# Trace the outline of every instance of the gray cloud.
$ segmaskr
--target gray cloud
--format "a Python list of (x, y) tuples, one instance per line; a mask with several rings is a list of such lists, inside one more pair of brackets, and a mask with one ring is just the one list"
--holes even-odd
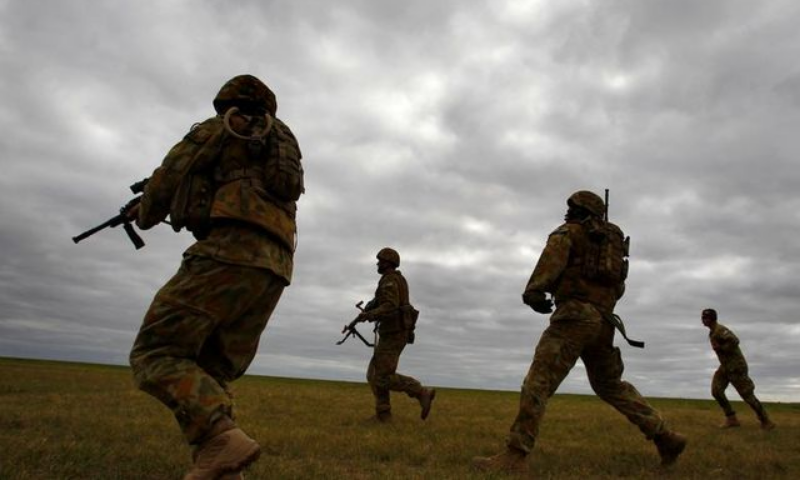
[[(193, 240), (164, 226), (142, 233), (149, 246), (136, 253), (121, 230), (104, 232), (75, 247), (69, 238), (109, 217), (132, 196), (126, 186), (152, 172), (168, 149), (196, 122), (212, 115), (211, 100), (225, 79), (246, 71), (265, 79), (278, 95), (279, 115), (297, 133), (305, 159), (308, 192), (299, 203), (300, 240), (295, 276), (268, 328), (250, 373), (362, 381), (370, 351), (354, 342), (336, 348), (340, 327), (355, 315), (355, 302), (369, 299), (377, 282), (373, 254), (387, 244), (400, 250), (413, 301), (422, 312), (417, 343), (404, 355), (400, 368), (433, 385), (517, 389), (547, 320), (521, 305), (520, 294), (549, 232), (561, 222), (567, 196), (574, 190), (611, 188), (611, 217), (632, 237), (633, 253), (629, 288), (619, 307), (632, 337), (648, 342), (644, 351), (623, 347), (627, 375), (645, 395), (707, 398), (715, 364), (698, 313), (711, 305), (741, 338), (759, 392), (765, 399), (797, 401), (800, 396), (797, 303), (799, 180), (796, 164), (800, 71), (792, 65), (800, 44), (796, 28), (799, 7), (791, 2), (618, 1), (588, 6), (583, 2), (386, 2), (362, 0), (323, 5), (302, 1), (170, 4), (147, 2), (115, 7), (86, 2), (5, 2), (0, 19), (1, 166), (0, 355), (123, 363), (152, 294), (177, 270), (180, 254)], [(590, 391), (580, 364), (560, 389), (569, 393)]]

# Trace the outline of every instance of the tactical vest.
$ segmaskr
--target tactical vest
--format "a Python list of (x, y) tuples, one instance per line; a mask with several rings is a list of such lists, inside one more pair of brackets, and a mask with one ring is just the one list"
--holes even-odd
[(202, 135), (207, 141), (200, 150), (192, 168), (184, 177), (174, 200), (171, 215), (174, 229), (187, 228), (198, 238), (204, 238), (215, 220), (236, 220), (260, 227), (293, 252), (296, 246), (296, 201), (304, 191), (303, 174), (299, 145), (288, 127), (278, 119), (274, 119), (273, 125), (266, 137), (259, 140), (246, 140), (235, 138), (224, 132), (221, 122), (214, 123), (212, 134)]
[(592, 303), (607, 313), (612, 311), (624, 288), (624, 281), (627, 276), (627, 262), (629, 239), (623, 237), (622, 231), (615, 224), (599, 221), (588, 223), (567, 223), (567, 227), (572, 245), (568, 264), (558, 282), (554, 292), (557, 302), (572, 298)]
[(410, 303), (408, 285), (406, 280), (399, 271), (388, 274), (395, 276), (398, 284), (399, 296), (399, 305), (398, 309), (388, 313), (380, 319), (379, 333), (384, 334), (405, 331), (409, 332), (409, 343), (413, 343), (413, 335), (418, 317), (419, 313)]

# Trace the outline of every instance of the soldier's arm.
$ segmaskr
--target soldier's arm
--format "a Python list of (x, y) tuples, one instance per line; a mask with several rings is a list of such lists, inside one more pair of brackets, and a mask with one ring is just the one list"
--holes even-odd
[(558, 279), (559, 279), (567, 265), (572, 244), (567, 228), (562, 226), (551, 234), (543, 251), (525, 288), (525, 294), (536, 292), (552, 292)]
[(739, 345), (739, 341), (735, 334), (726, 328), (717, 335), (715, 339), (719, 349), (724, 350), (729, 350), (734, 348)]
[(188, 134), (169, 151), (158, 168), (153, 173), (144, 189), (138, 213), (137, 226), (142, 229), (149, 229), (166, 219), (170, 212), (172, 200), (185, 171), (199, 150), (211, 135), (212, 131), (209, 127), (210, 122), (206, 121), (198, 126), (193, 127)]
[(400, 294), (398, 280), (391, 275), (389, 275), (381, 279), (374, 299), (376, 307), (368, 311), (368, 319), (373, 320), (378, 319), (382, 316), (395, 311), (400, 307)]

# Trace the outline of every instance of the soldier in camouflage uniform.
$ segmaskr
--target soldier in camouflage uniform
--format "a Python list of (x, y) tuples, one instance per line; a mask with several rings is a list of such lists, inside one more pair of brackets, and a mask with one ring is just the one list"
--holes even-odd
[(739, 346), (739, 340), (733, 332), (717, 321), (717, 312), (710, 308), (702, 311), (701, 316), (702, 323), (709, 328), (709, 341), (720, 362), (720, 366), (714, 374), (712, 384), (712, 394), (723, 410), (726, 416), (726, 421), (719, 427), (724, 428), (739, 427), (740, 423), (725, 394), (725, 390), (731, 383), (745, 402), (755, 411), (763, 429), (768, 430), (774, 429), (775, 425), (770, 419), (764, 407), (754, 394), (755, 386), (748, 374), (748, 366)]
[(424, 421), (428, 416), (436, 393), (435, 389), (423, 387), (417, 379), (397, 373), (399, 358), (407, 343), (413, 343), (414, 337), (413, 326), (407, 324), (405, 307), (410, 307), (408, 283), (399, 270), (400, 260), (398, 252), (390, 248), (382, 248), (377, 255), (377, 270), (381, 277), (373, 299), (367, 305), (356, 320), (361, 321), (378, 322), (377, 331), (379, 336), (367, 373), (367, 379), (376, 400), (376, 414), (374, 419), (380, 422), (387, 422), (391, 420), (390, 391), (405, 392), (409, 397), (418, 399), (421, 409), (421, 417)]
[[(623, 295), (627, 264), (622, 246), (628, 244), (618, 227), (603, 220), (606, 206), (601, 198), (589, 191), (579, 191), (569, 197), (566, 222), (551, 234), (523, 294), (523, 302), (539, 313), (552, 313), (553, 301), (545, 297), (548, 292), (554, 296), (556, 309), (536, 348), (532, 364), (522, 386), (519, 411), (508, 436), (505, 451), (491, 457), (478, 457), (473, 460), (474, 467), (480, 470), (522, 474), (528, 470), (527, 457), (533, 449), (547, 402), (579, 358), (584, 362), (591, 386), (599, 397), (611, 405), (636, 425), (647, 438), (655, 441), (663, 466), (673, 463), (684, 449), (687, 439), (668, 428), (663, 418), (640, 394), (631, 384), (622, 380), (623, 366), (619, 348), (613, 346), (615, 328), (611, 321), (616, 302)], [(612, 239), (617, 246), (616, 259), (603, 257), (598, 252)], [(598, 266), (602, 261), (617, 265), (604, 276), (599, 274)]]
[(273, 92), (255, 76), (241, 74), (225, 84), (213, 101), (217, 115), (193, 127), (170, 151), (147, 183), (139, 208), (131, 212), (140, 228), (147, 229), (171, 217), (173, 229), (188, 228), (198, 240), (185, 251), (179, 271), (155, 294), (129, 356), (137, 386), (170, 407), (188, 443), (194, 447), (194, 464), (186, 479), (240, 478), (239, 471), (259, 457), (260, 446), (236, 426), (229, 383), (243, 375), (256, 354), (260, 336), (292, 276), (294, 248), (296, 202), (303, 190), (303, 174), (298, 144), (288, 127), (275, 116), (277, 105)]

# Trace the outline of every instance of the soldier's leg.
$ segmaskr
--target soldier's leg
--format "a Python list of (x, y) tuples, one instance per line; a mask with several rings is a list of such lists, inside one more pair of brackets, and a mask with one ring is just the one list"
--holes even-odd
[(376, 361), (376, 356), (373, 350), (373, 355), (370, 360), (367, 371), (366, 376), (367, 381), (373, 393), (373, 395), (377, 397), (378, 393), (375, 382), (376, 376), (376, 369), (375, 365)]
[[(230, 383), (243, 375), (256, 355), (261, 336), (278, 302), (285, 287), (284, 281), (266, 269), (246, 269), (237, 275), (236, 284), (229, 284), (236, 292), (234, 296), (244, 308), (232, 311), (240, 313), (219, 325), (206, 340), (196, 362), (223, 387), (229, 397), (231, 408), (229, 415), (234, 420), (234, 401)], [(242, 267), (230, 266), (237, 270)]]
[(613, 325), (603, 326), (605, 337), (600, 343), (587, 347), (582, 358), (586, 368), (590, 384), (599, 397), (627, 417), (629, 421), (636, 425), (648, 439), (652, 439), (666, 430), (665, 422), (659, 412), (653, 408), (632, 384), (621, 379), (624, 367), (619, 348), (613, 347)]
[(729, 380), (744, 401), (753, 409), (762, 425), (772, 424), (765, 409), (754, 393), (755, 386), (752, 380), (746, 371), (742, 372), (731, 372), (729, 375)]
[(712, 388), (711, 392), (713, 397), (721, 407), (726, 417), (731, 417), (735, 416), (735, 412), (732, 407), (725, 394), (725, 390), (729, 384), (729, 378), (723, 366), (720, 366), (715, 373), (712, 380)]
[(407, 337), (406, 332), (400, 332), (385, 336), (385, 343), (391, 345), (391, 350), (396, 356), (398, 360), (394, 364), (392, 370), (387, 369), (384, 373), (386, 378), (385, 381), (390, 391), (404, 392), (410, 397), (417, 398), (423, 393), (424, 389), (419, 381), (412, 377), (400, 374), (396, 371), (399, 359), (407, 343)]
[(380, 336), (375, 348), (368, 370), (367, 377), (374, 395), (376, 403), (376, 414), (379, 419), (383, 419), (388, 418), (391, 414), (390, 390), (391, 382), (391, 376), (396, 371), (400, 354), (397, 350), (395, 343), (391, 342), (391, 337), (387, 336)]
[(519, 410), (506, 442), (509, 448), (526, 454), (532, 451), (546, 407), (547, 401), (555, 392), (576, 362), (582, 351), (585, 338), (581, 333), (578, 321), (563, 321), (553, 323), (544, 331), (537, 345), (531, 366), (522, 385)]
[(222, 315), (226, 308), (233, 306), (227, 313), (238, 315), (248, 302), (231, 294), (229, 282), (238, 281), (239, 269), (254, 270), (243, 267), (236, 268), (200, 257), (187, 257), (177, 273), (156, 295), (146, 315), (131, 352), (130, 359), (135, 379), (140, 389), (154, 396), (172, 410), (189, 444), (197, 444), (212, 432), (217, 433), (233, 427), (228, 414), (231, 410), (231, 401), (223, 386), (201, 366), (197, 362), (207, 340), (227, 317)]

